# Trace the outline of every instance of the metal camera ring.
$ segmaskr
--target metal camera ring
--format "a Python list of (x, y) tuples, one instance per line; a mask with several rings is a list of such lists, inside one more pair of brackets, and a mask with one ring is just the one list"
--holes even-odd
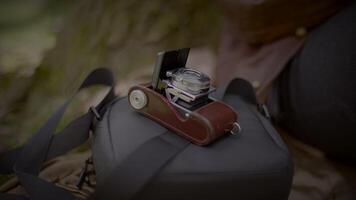
[(234, 122), (233, 125), (232, 130), (231, 128), (230, 132), (232, 135), (236, 135), (242, 131), (242, 129), (240, 125), (236, 122)]
[(136, 89), (132, 91), (131, 91), (129, 95), (129, 102), (132, 107), (137, 110), (139, 110), (143, 108), (147, 105), (148, 101), (146, 94), (141, 90)]
[(210, 86), (210, 78), (206, 75), (203, 73), (199, 71), (187, 68), (181, 68), (177, 70), (172, 72), (172, 71), (167, 72), (167, 77), (171, 77), (171, 84), (177, 88), (189, 93), (194, 94), (198, 94), (209, 90)]

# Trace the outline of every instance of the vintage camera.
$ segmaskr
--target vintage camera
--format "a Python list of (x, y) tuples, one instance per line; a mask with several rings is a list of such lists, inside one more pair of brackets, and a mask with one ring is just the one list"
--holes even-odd
[(189, 52), (189, 48), (172, 51), (160, 52), (158, 55), (151, 83), (142, 85), (136, 85), (129, 90), (129, 103), (134, 109), (156, 121), (174, 132), (188, 139), (194, 143), (200, 145), (207, 145), (226, 133), (231, 133), (235, 134), (241, 130), (237, 120), (238, 116), (235, 110), (228, 105), (220, 101), (213, 99), (209, 94), (215, 90), (211, 85), (211, 79), (205, 74), (196, 70), (185, 67)]
[(174, 105), (180, 109), (189, 112), (197, 108), (209, 103), (209, 99), (208, 94), (215, 90), (210, 84), (210, 78), (203, 73), (192, 69), (186, 68), (178, 68), (178, 69), (167, 71), (166, 75), (169, 79), (162, 80), (164, 87), (164, 93), (167, 99)]

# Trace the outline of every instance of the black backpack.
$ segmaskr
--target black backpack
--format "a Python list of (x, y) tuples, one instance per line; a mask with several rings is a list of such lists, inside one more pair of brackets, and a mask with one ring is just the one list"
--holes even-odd
[(114, 78), (109, 70), (102, 68), (94, 71), (86, 78), (78, 91), (98, 83), (112, 88), (98, 106), (90, 107), (88, 112), (71, 122), (68, 126), (58, 133), (54, 134), (56, 128), (65, 110), (72, 98), (67, 101), (57, 110), (37, 133), (23, 146), (0, 155), (0, 174), (15, 174), (27, 192), (29, 196), (22, 196), (11, 194), (0, 194), (0, 199), (33, 199), (37, 200), (60, 199), (76, 199), (71, 193), (39, 178), (38, 175), (43, 162), (65, 153), (91, 139), (93, 144), (92, 151), (97, 183), (95, 192), (90, 199), (117, 199), (121, 200), (138, 199), (168, 199), (172, 200), (193, 199), (217, 200), (228, 199), (265, 199), (284, 200), (288, 199), (292, 181), (293, 167), (287, 148), (268, 119), (268, 113), (264, 106), (258, 105), (253, 89), (249, 83), (241, 79), (236, 79), (224, 86), (220, 87), (214, 95), (216, 99), (221, 99), (239, 112), (239, 122), (242, 128), (242, 133), (235, 136), (228, 135), (205, 147), (195, 145), (158, 124), (134, 111), (129, 105), (126, 97), (115, 97), (114, 92)]

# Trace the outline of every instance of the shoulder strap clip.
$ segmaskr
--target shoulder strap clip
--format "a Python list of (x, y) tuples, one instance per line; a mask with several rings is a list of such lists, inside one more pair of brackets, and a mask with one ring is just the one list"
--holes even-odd
[(96, 120), (101, 121), (102, 117), (99, 113), (97, 109), (95, 108), (97, 107), (92, 106), (89, 108), (89, 112), (93, 113), (95, 117)]
[(271, 119), (271, 117), (268, 109), (266, 105), (267, 104), (265, 104), (261, 103), (263, 104), (258, 104), (258, 105), (257, 107), (260, 113), (269, 120)]

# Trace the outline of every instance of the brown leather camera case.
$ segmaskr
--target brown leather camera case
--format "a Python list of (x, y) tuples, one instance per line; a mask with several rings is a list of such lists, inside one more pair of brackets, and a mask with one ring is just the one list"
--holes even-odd
[(214, 101), (195, 110), (188, 114), (190, 116), (185, 116), (178, 111), (165, 97), (148, 87), (143, 85), (138, 85), (131, 88), (129, 92), (137, 89), (143, 91), (147, 96), (148, 100), (147, 104), (144, 108), (137, 110), (141, 113), (156, 121), (167, 128), (198, 145), (206, 145), (212, 142), (221, 136), (229, 132), (233, 127), (233, 123), (237, 121), (238, 115), (230, 106), (220, 101)]

